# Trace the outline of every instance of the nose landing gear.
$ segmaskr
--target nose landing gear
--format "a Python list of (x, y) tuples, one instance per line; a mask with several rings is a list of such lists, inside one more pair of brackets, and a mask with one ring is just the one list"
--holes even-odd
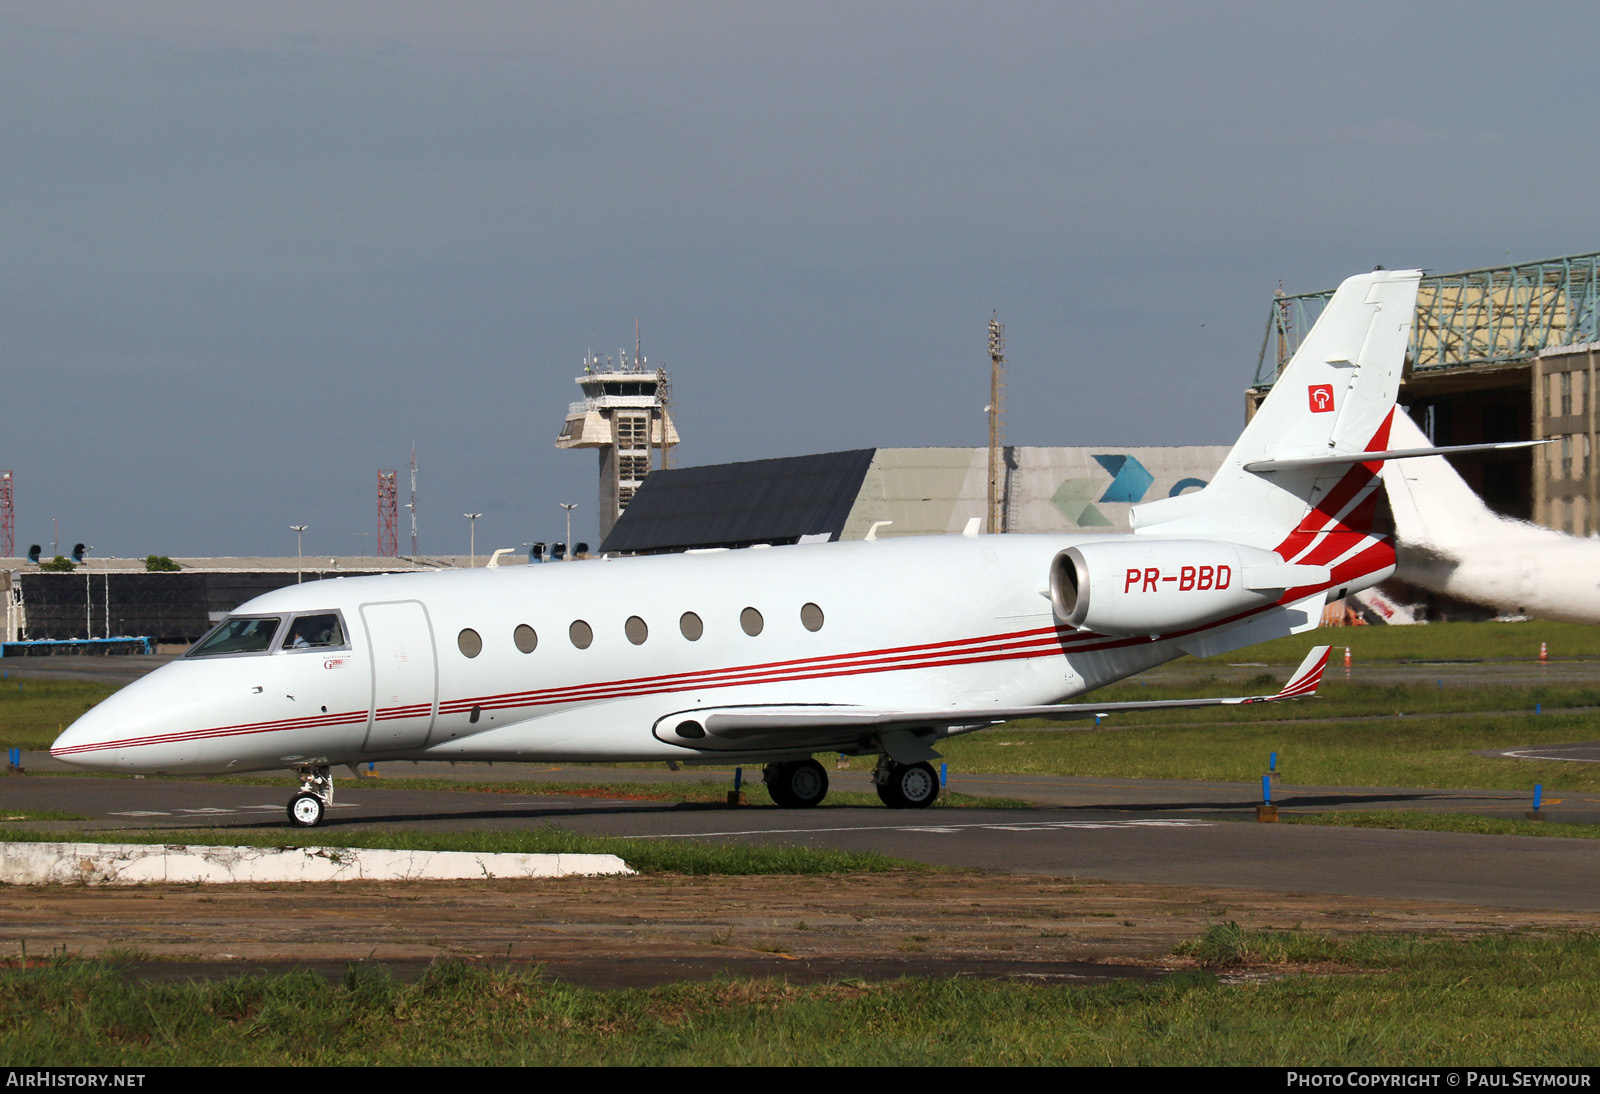
[(296, 768), (301, 778), (300, 790), (290, 801), (287, 812), (291, 826), (306, 828), (316, 827), (324, 822), (326, 810), (333, 803), (333, 785), (328, 765), (303, 765)]

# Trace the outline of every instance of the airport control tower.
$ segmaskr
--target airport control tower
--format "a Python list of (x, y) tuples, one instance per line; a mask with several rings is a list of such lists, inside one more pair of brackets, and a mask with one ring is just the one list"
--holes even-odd
[(582, 400), (571, 404), (555, 446), (565, 449), (586, 448), (599, 449), (599, 534), (602, 542), (653, 466), (667, 467), (670, 448), (680, 440), (668, 414), (671, 387), (665, 369), (650, 370), (637, 351), (631, 361), (625, 352), (619, 354), (620, 366), (614, 366), (611, 358), (600, 359), (591, 352), (584, 357), (584, 373), (575, 379), (582, 392)]

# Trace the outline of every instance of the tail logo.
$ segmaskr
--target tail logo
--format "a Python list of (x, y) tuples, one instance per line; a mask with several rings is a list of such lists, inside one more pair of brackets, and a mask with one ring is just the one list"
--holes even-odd
[(1315, 414), (1334, 411), (1334, 396), (1332, 384), (1318, 384), (1308, 386), (1309, 403), (1310, 411)]

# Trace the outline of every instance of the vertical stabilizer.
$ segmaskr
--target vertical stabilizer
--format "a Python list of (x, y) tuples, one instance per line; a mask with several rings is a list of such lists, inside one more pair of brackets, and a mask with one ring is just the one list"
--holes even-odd
[(1420, 271), (1377, 271), (1348, 279), (1337, 290), (1210, 483), (1202, 491), (1135, 507), (1132, 520), (1138, 534), (1218, 538), (1276, 551), (1288, 561), (1325, 564), (1344, 558), (1355, 545), (1347, 536), (1369, 533), (1378, 487), (1378, 464), (1361, 462), (1265, 471), (1248, 471), (1246, 466), (1266, 461), (1346, 455), (1385, 450), (1413, 318)]

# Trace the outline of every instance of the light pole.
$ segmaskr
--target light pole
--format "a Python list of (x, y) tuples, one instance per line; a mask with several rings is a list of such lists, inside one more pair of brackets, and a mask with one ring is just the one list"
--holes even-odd
[(467, 513), (462, 515), (469, 520), (469, 568), (475, 567), (475, 521), (484, 514), (480, 513)]
[(93, 545), (84, 546), (82, 561), (85, 577), (86, 613), (86, 639), (92, 640), (92, 608), (91, 577), (88, 564), (87, 554), (94, 549)]
[(308, 529), (309, 525), (291, 525), (289, 528), (297, 533), (297, 584), (302, 582), (303, 574), (303, 564), (302, 541), (303, 532)]
[(577, 507), (577, 503), (559, 503), (566, 512), (566, 538), (565, 542), (566, 552), (566, 559), (571, 559), (573, 555), (571, 535), (571, 512)]

